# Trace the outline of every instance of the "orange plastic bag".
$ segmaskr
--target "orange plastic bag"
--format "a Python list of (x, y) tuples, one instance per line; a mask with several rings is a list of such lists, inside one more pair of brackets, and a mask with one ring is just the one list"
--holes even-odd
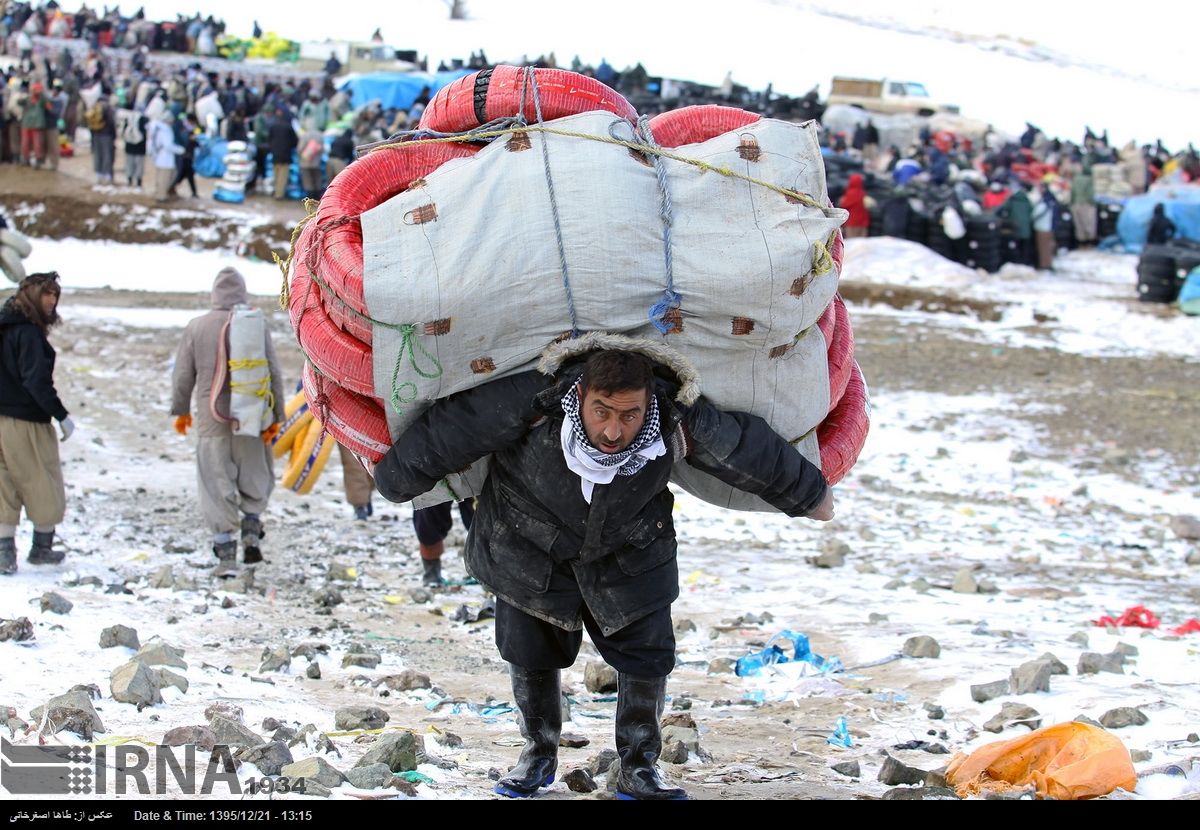
[(1038, 798), (1050, 797), (1061, 800), (1073, 800), (1097, 797), (1121, 788), (1131, 791), (1136, 787), (1137, 777), (1127, 749), (1119, 739), (1106, 730), (1078, 722), (1069, 722), (1037, 730), (1019, 738), (987, 745), (967, 756), (960, 753), (950, 762), (945, 778), (962, 798), (987, 790), (1003, 791), (1035, 785)]

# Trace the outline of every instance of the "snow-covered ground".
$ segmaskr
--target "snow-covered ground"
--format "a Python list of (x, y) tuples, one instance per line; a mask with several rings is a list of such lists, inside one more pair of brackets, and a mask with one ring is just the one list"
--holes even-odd
[[(682, 594), (674, 613), (698, 628), (680, 632), (672, 697), (690, 696), (710, 762), (694, 757), (676, 770), (699, 793), (753, 794), (714, 782), (734, 768), (798, 765), (804, 778), (846, 793), (882, 793), (873, 777), (880, 750), (934, 733), (955, 752), (1024, 733), (1023, 726), (982, 734), (979, 727), (1007, 700), (1034, 706), (1047, 724), (1138, 705), (1150, 722), (1116, 732), (1131, 750), (1150, 753), (1140, 770), (1197, 755), (1200, 747), (1185, 741), (1200, 720), (1200, 638), (1169, 633), (1197, 612), (1197, 568), (1181, 564), (1195, 545), (1168, 529), (1171, 516), (1200, 516), (1195, 490), (1163, 488), (1162, 481), (1188, 475), (1168, 456), (1150, 456), (1127, 468), (1093, 468), (1020, 415), (1030, 411), (1004, 391), (963, 395), (899, 388), (887, 377), (867, 377), (872, 386), (873, 430), (858, 465), (838, 489), (838, 519), (827, 526), (720, 510), (681, 494), (677, 506)], [(93, 285), (140, 291), (204, 292), (220, 267), (235, 262), (260, 295), (278, 291), (277, 269), (179, 249), (35, 240), (36, 261), (60, 269), (67, 287), (58, 373), (81, 430), (63, 449), (71, 504), (62, 531), (71, 555), (61, 568), (23, 570), (0, 585), (0, 618), (31, 617), (38, 633), (34, 643), (0, 643), (0, 687), (0, 705), (14, 705), (20, 715), (78, 682), (102, 689), (103, 740), (157, 742), (168, 728), (204, 722), (203, 709), (216, 698), (243, 706), (249, 727), (271, 716), (333, 732), (346, 770), (365, 748), (333, 731), (333, 709), (363, 702), (386, 707), (395, 726), (458, 731), (468, 741), (465, 750), (445, 750), (426, 735), (430, 751), (458, 762), (458, 769), (421, 768), (434, 782), (419, 789), (425, 797), (479, 797), (488, 791), (487, 768), (511, 763), (512, 714), (486, 706), (509, 700), (504, 676), (490, 644), (490, 625), (468, 626), (425, 614), (407, 595), (416, 574), (407, 506), (379, 505), (375, 522), (349, 524), (335, 461), (309, 498), (278, 492), (268, 516), (270, 565), (257, 576), (262, 593), (233, 593), (206, 579), (207, 548), (193, 515), (191, 441), (172, 434), (165, 413), (169, 359), (183, 323), (206, 305), (154, 308), (154, 295), (116, 295), (103, 304)], [(1061, 257), (1053, 275), (1012, 268), (990, 277), (949, 263), (924, 248), (894, 239), (852, 240), (843, 277), (850, 283), (909, 288), (1004, 305), (998, 321), (877, 304), (851, 307), (860, 334), (898, 324), (901, 331), (952, 330), (973, 343), (1090, 358), (1165, 356), (1196, 366), (1200, 321), (1135, 301), (1133, 258), (1088, 252)], [(166, 689), (164, 702), (141, 712), (108, 699), (108, 673), (129, 655), (97, 648), (99, 630), (120, 621), (187, 649), (189, 692)], [(783, 629), (808, 634), (816, 651), (851, 668), (842, 674), (800, 676), (795, 668), (748, 679), (706, 673), (710, 659), (743, 656)], [(1071, 669), (1044, 693), (973, 703), (968, 686), (1007, 678), (1010, 670), (1050, 650)], [(565, 677), (575, 686), (576, 716), (567, 728), (608, 746), (612, 703), (582, 691), (583, 659)], [(324, 641), (330, 650), (316, 658), (325, 681), (305, 681), (299, 657), (283, 674), (256, 672), (264, 645)], [(311, 592), (331, 583), (331, 560), (357, 567), (331, 629), (311, 606)], [(381, 696), (355, 677), (379, 678), (407, 668), (430, 673), (439, 689)], [(1137, 648), (1122, 674), (1079, 675), (1075, 666), (1082, 652), (1109, 653), (1120, 642)], [(1159, 630), (1105, 629), (1092, 621), (1143, 603), (1164, 621)], [(381, 650), (384, 662), (376, 670), (341, 669), (341, 659), (355, 641)], [(941, 658), (889, 660), (918, 633), (938, 640)], [(148, 579), (164, 565), (198, 580), (196, 589), (152, 588)], [(1167, 797), (1197, 783), (1159, 775), (1138, 788), (1144, 797)], [(998, 593), (957, 593), (949, 585), (963, 568), (995, 584)], [(38, 596), (53, 589), (76, 603), (65, 617), (37, 610)], [(480, 604), (480, 589), (468, 587), (428, 605), (449, 615), (459, 603)], [(868, 773), (850, 784), (826, 768), (845, 758), (861, 759)], [(848, 553), (842, 567), (814, 568), (805, 559), (844, 544)], [(845, 717), (855, 745), (843, 750), (824, 743), (839, 717)], [(931, 769), (946, 760), (896, 751), (911, 764)], [(725, 622), (742, 612), (772, 616), (766, 624)], [(284, 315), (276, 314), (277, 344), (289, 342)], [(945, 720), (927, 720), (925, 703), (945, 708)], [(311, 742), (292, 749), (297, 758), (319, 752)], [(105, 593), (115, 583), (133, 593)]]

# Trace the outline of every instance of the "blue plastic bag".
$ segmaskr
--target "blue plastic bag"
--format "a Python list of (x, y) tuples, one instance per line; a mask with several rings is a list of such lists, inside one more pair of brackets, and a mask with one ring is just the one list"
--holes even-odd
[[(746, 655), (738, 660), (735, 667), (735, 672), (738, 677), (757, 676), (765, 666), (793, 662), (808, 662), (823, 673), (842, 671), (843, 666), (837, 657), (827, 659), (812, 652), (806, 635), (784, 630), (772, 637), (763, 650)], [(789, 657), (780, 641), (791, 643), (793, 654)]]
[(1191, 315), (1200, 315), (1200, 265), (1190, 271), (1183, 283), (1177, 301), (1178, 305), (1184, 313)]

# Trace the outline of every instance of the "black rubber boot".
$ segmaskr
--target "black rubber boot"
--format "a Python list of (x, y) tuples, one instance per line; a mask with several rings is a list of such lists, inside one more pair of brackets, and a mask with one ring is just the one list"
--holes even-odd
[(260, 547), (264, 533), (261, 520), (256, 516), (243, 516), (241, 523), (241, 534), (243, 549), (243, 562), (248, 565), (264, 562)]
[(0, 538), (0, 575), (11, 575), (17, 573), (17, 550), (14, 537)]
[(423, 568), (423, 572), (422, 583), (424, 587), (431, 588), (436, 588), (444, 586), (445, 582), (442, 576), (440, 559), (428, 559), (422, 560)]
[(494, 788), (495, 793), (514, 798), (532, 797), (541, 787), (552, 785), (557, 765), (557, 755), (562, 723), (562, 711), (559, 670), (535, 671), (510, 664), (513, 694), (520, 713), (520, 730), (526, 742), (517, 764)]
[(27, 560), (30, 564), (38, 565), (49, 564), (57, 564), (63, 561), (65, 554), (61, 551), (55, 551), (53, 547), (54, 537), (54, 531), (44, 532), (39, 532), (35, 530), (33, 536), (33, 542)]
[(640, 678), (620, 673), (619, 678), (615, 733), (617, 751), (621, 764), (617, 784), (617, 799), (622, 800), (687, 800), (686, 790), (666, 784), (655, 766), (662, 749), (661, 720), (665, 697), (666, 678)]

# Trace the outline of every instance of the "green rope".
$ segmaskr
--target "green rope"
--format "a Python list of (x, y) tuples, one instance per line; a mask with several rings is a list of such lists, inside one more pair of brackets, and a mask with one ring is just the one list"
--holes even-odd
[[(407, 324), (397, 327), (401, 334), (401, 341), (392, 375), (390, 403), (397, 414), (404, 414), (404, 406), (416, 400), (418, 393), (417, 385), (410, 381), (398, 382), (400, 370), (406, 356), (412, 369), (421, 377), (427, 379), (435, 379), (443, 375), (443, 368), (439, 360), (421, 345), (415, 335), (417, 326), (413, 324)], [(417, 351), (435, 366), (434, 370), (424, 370), (417, 362)]]

